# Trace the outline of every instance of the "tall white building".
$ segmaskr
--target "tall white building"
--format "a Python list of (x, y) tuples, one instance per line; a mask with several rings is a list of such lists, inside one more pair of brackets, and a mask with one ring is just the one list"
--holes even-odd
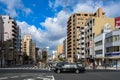
[(7, 15), (2, 15), (4, 30), (4, 35), (5, 49), (5, 60), (7, 65), (14, 64), (16, 64), (18, 60), (18, 49), (16, 48), (21, 48), (16, 46), (21, 44), (16, 44), (20, 41), (16, 40), (20, 37), (17, 36), (21, 34), (19, 34), (19, 29), (17, 24), (15, 20), (9, 16)]

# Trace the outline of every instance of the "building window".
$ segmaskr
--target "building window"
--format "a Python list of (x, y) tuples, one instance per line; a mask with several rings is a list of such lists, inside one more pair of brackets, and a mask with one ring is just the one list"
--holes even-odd
[(84, 27), (81, 27), (81, 29), (84, 29)]
[(84, 43), (81, 43), (81, 45), (84, 45)]
[(85, 32), (81, 32), (82, 36), (84, 33)]
[(84, 16), (88, 16), (88, 14), (84, 14)]
[(97, 55), (102, 54), (102, 50), (99, 50), (95, 51), (95, 54)]
[(102, 45), (102, 40), (97, 42), (96, 41), (95, 46), (98, 46)]
[(119, 48), (119, 46), (114, 46), (113, 48), (113, 52), (117, 52), (120, 51)]
[(84, 48), (81, 48), (81, 50), (84, 50)]
[(77, 14), (77, 16), (81, 16), (81, 14)]

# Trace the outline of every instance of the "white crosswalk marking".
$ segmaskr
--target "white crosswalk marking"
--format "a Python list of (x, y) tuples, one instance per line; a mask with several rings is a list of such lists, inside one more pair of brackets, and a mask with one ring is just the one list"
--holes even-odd
[(31, 69), (36, 70), (49, 70), (51, 69), (44, 68), (44, 69), (32, 67), (15, 67), (13, 68), (0, 68), (0, 70), (3, 69), (30, 69), (33, 70)]
[(13, 77), (9, 77), (12, 78), (16, 78), (20, 76), (11, 76)]
[(8, 79), (8, 77), (3, 77), (1, 78), (0, 79), (1, 80)]

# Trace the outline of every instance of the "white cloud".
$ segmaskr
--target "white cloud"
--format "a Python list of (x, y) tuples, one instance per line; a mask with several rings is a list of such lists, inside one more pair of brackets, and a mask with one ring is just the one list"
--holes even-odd
[(119, 16), (119, 12), (120, 10), (119, 5), (120, 7), (120, 1), (116, 1), (112, 0), (108, 1), (100, 0), (96, 1), (92, 0), (56, 0), (52, 3), (55, 3), (51, 5), (54, 5), (51, 7), (55, 7), (52, 9), (59, 7), (59, 6), (63, 8), (63, 9), (66, 8), (71, 8), (72, 9), (72, 13), (77, 12), (90, 12), (94, 13), (99, 7), (102, 7), (104, 11), (108, 17), (114, 17)]
[(18, 15), (16, 11), (16, 10), (20, 10), (26, 13), (27, 14), (31, 13), (31, 9), (29, 8), (25, 8), (21, 1), (22, 0), (0, 0), (0, 3), (1, 1), (4, 5), (5, 4), (7, 9), (4, 9), (4, 11), (8, 14), (13, 17), (17, 17)]
[(62, 10), (62, 11), (59, 12), (56, 17), (52, 18), (48, 17), (49, 18), (46, 18), (45, 22), (39, 23), (46, 28), (48, 33), (49, 33), (48, 36), (49, 40), (57, 40), (61, 38), (66, 36), (66, 25), (68, 18), (70, 14), (67, 12)]
[(112, 3), (108, 6), (104, 6), (104, 10), (107, 16), (110, 17), (115, 17), (120, 16), (120, 7), (119, 9), (120, 5), (120, 2), (116, 2), (118, 3)]
[(64, 8), (69, 6), (73, 6), (81, 0), (55, 0), (54, 5), (52, 7), (56, 8), (60, 6)]
[(24, 22), (17, 21), (18, 24), (21, 30), (22, 36), (26, 34), (31, 34), (33, 39), (36, 40), (42, 41), (42, 37), (43, 37), (41, 33), (42, 33), (42, 30), (41, 29), (37, 29), (34, 25), (29, 25), (27, 22), (23, 21)]
[(21, 30), (22, 36), (26, 34), (30, 34), (32, 37), (33, 43), (34, 41), (37, 45), (37, 47), (44, 48), (48, 46), (50, 47), (49, 51), (55, 50), (56, 49), (56, 45), (60, 43), (62, 43), (62, 42), (64, 38), (65, 37), (59, 38), (56, 40), (51, 40), (54, 34), (54, 38), (55, 36), (55, 34), (56, 34), (56, 36), (60, 36), (58, 35), (57, 34), (58, 33), (56, 33), (54, 33), (54, 32), (50, 30), (48, 31), (42, 31), (39, 27), (37, 30), (36, 26), (28, 24), (27, 22), (23, 21), (24, 22), (17, 21), (17, 23), (19, 26)]
[(48, 4), (51, 9), (53, 6), (53, 2), (49, 1), (48, 0)]
[(61, 11), (53, 18), (49, 18), (51, 17), (46, 18), (45, 22), (41, 22), (40, 25), (44, 26), (46, 30), (46, 31), (41, 30), (43, 29), (38, 28), (37, 29), (35, 25), (31, 25), (24, 21), (23, 22), (17, 21), (17, 22), (21, 29), (22, 33), (22, 35), (27, 34), (31, 34), (32, 36), (33, 42), (34, 40), (37, 44), (37, 46), (44, 48), (47, 46), (48, 46), (51, 48), (48, 50), (52, 51), (50, 50), (55, 50), (57, 45), (62, 43), (66, 36), (66, 25), (68, 18), (70, 14), (68, 12), (61, 10), (63, 11)]

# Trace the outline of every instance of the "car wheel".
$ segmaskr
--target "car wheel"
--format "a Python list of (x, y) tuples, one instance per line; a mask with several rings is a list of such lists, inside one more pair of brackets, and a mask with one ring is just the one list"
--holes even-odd
[(58, 69), (57, 72), (58, 73), (62, 72)]
[(77, 73), (79, 73), (79, 70), (74, 71)]

